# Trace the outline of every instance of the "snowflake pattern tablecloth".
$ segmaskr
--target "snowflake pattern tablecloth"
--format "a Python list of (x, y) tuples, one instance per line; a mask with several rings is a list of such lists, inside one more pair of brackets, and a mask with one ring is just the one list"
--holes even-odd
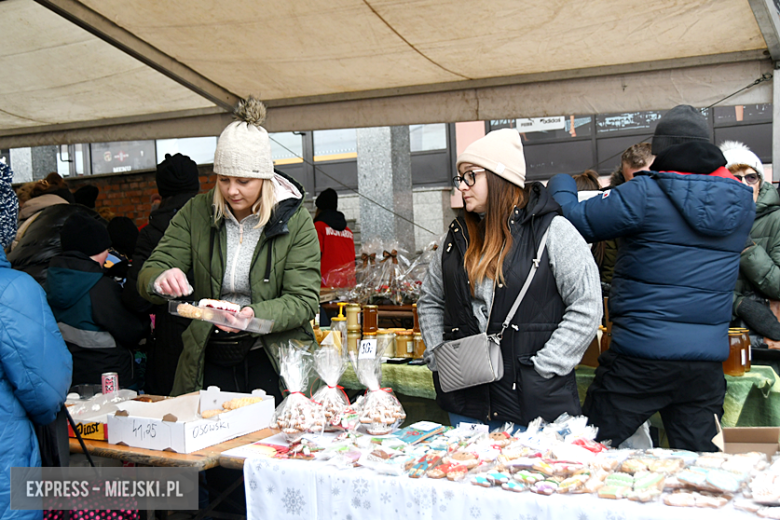
[(629, 501), (600, 499), (593, 495), (555, 495), (548, 497), (527, 492), (515, 493), (498, 488), (486, 489), (466, 483), (455, 483), (444, 480), (418, 479), (380, 475), (365, 468), (339, 469), (322, 462), (254, 458), (246, 461), (244, 471), (247, 502), (247, 519), (252, 520), (327, 520), (361, 520), (365, 519), (390, 520), (406, 519), (435, 520), (643, 520), (647, 519), (684, 520), (703, 518), (710, 520), (756, 519), (755, 515), (734, 510), (731, 504), (720, 510), (670, 507), (660, 503), (642, 504)]

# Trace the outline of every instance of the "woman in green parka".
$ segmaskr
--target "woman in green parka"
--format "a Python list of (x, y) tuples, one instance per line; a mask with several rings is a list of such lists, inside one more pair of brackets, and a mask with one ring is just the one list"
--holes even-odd
[(776, 341), (780, 340), (780, 324), (768, 307), (768, 300), (780, 300), (780, 196), (777, 190), (771, 183), (765, 182), (763, 165), (758, 157), (743, 144), (735, 141), (726, 141), (720, 147), (727, 160), (727, 167), (740, 181), (753, 189), (756, 206), (756, 217), (751, 229), (749, 240), (740, 256), (740, 268), (734, 294), (733, 314), (744, 321), (750, 330), (753, 348), (767, 347), (763, 338)]
[[(312, 344), (315, 340), (310, 324), (319, 307), (320, 257), (318, 238), (310, 213), (303, 207), (304, 189), (294, 179), (274, 170), (268, 134), (260, 125), (265, 118), (265, 107), (252, 97), (240, 103), (236, 110), (237, 121), (228, 125), (219, 138), (213, 163), (218, 183), (210, 192), (193, 197), (173, 218), (165, 234), (138, 275), (139, 294), (156, 304), (170, 298), (197, 300), (204, 298), (225, 300), (239, 305), (243, 316), (273, 320), (272, 333), (262, 336), (194, 320), (183, 334), (183, 351), (178, 364), (172, 394), (178, 395), (214, 385), (224, 390), (246, 392), (259, 387), (282, 401), (274, 349), (292, 339)], [(192, 269), (195, 286), (190, 287), (185, 274)]]

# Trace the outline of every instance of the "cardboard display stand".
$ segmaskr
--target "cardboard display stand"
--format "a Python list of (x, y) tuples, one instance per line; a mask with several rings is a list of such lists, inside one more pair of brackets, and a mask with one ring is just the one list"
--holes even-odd
[(249, 394), (220, 391), (219, 387), (210, 387), (206, 390), (153, 403), (130, 401), (117, 404), (119, 411), (108, 416), (108, 443), (183, 453), (190, 453), (268, 427), (275, 408), (274, 398), (261, 390), (254, 390), (251, 395), (263, 397), (263, 401), (219, 414), (206, 420), (200, 416), (201, 411), (221, 409), (223, 403), (232, 399), (249, 397)]

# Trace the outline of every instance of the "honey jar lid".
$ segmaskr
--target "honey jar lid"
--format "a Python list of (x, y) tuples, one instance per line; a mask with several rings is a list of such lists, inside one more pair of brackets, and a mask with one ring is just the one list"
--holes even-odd
[(404, 330), (400, 330), (396, 331), (396, 334), (401, 335), (408, 336), (406, 335), (410, 336), (414, 333), (412, 332), (414, 331), (410, 330), (402, 329)]

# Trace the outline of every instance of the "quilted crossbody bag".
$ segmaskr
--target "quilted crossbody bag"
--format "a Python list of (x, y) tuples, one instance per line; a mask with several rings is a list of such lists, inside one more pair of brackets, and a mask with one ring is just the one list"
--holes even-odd
[(502, 325), (501, 331), (496, 334), (481, 333), (446, 342), (439, 346), (434, 351), (441, 388), (446, 393), (500, 380), (504, 374), (504, 367), (500, 344), (505, 330), (511, 322), (530, 285), (537, 270), (545, 247), (549, 228), (543, 236), (539, 247), (526, 280)]

